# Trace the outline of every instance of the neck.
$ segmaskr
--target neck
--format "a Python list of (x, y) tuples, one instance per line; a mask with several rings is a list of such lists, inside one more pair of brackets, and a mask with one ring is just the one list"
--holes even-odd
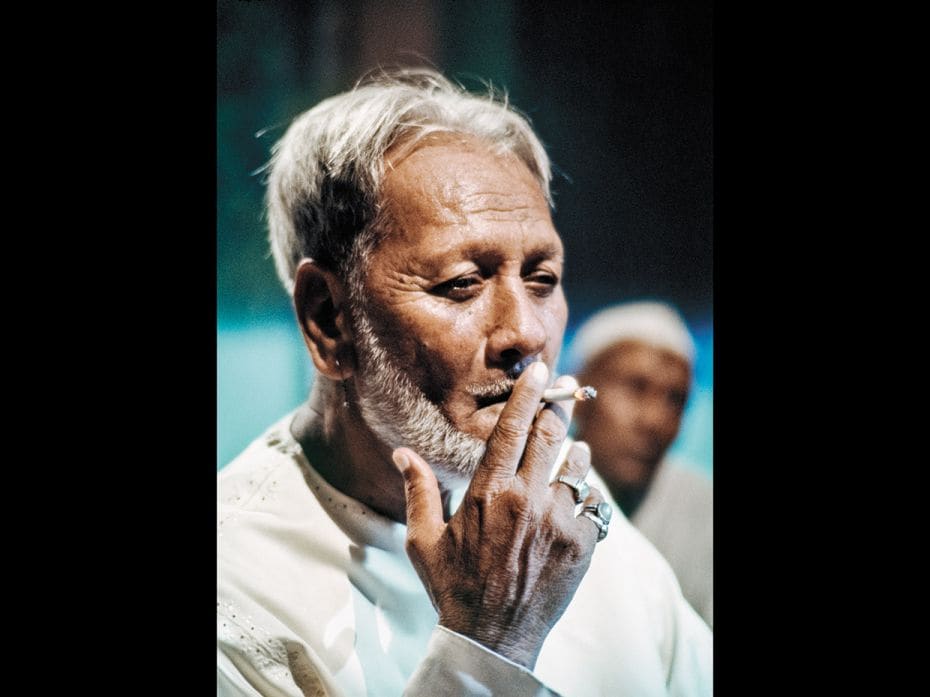
[(651, 486), (661, 461), (657, 462), (646, 461), (613, 453), (609, 461), (593, 460), (593, 464), (608, 486), (611, 494), (627, 518), (631, 518), (639, 508), (646, 496)]
[[(324, 379), (317, 378), (308, 401), (299, 408), (291, 426), (292, 434), (302, 448), (310, 464), (328, 483), (341, 492), (365, 504), (375, 511), (397, 522), (406, 523), (406, 504), (404, 482), (391, 457), (393, 448), (382, 442), (363, 420), (354, 399), (345, 407), (342, 389), (334, 383), (324, 387)], [(448, 492), (442, 492), (443, 503), (448, 503)]]
[(638, 509), (644, 498), (648, 490), (648, 485), (622, 486), (616, 486), (612, 485), (609, 487), (612, 496), (627, 518), (631, 518)]

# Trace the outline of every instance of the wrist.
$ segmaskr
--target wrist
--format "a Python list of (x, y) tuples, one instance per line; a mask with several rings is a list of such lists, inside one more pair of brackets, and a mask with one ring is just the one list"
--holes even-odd
[(510, 626), (503, 626), (498, 622), (464, 622), (451, 618), (440, 616), (440, 626), (467, 638), (489, 650), (520, 666), (533, 671), (545, 637), (536, 637), (536, 632)]

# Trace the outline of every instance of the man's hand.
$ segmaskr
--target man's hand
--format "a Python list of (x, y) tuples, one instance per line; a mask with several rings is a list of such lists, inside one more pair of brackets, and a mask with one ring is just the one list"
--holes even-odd
[[(532, 670), (547, 634), (565, 610), (589, 565), (599, 530), (588, 518), (575, 516), (574, 489), (559, 482), (549, 485), (549, 475), (565, 438), (574, 404), (566, 401), (540, 408), (540, 399), (549, 377), (545, 364), (537, 361), (519, 378), (491, 436), (484, 457), (457, 512), (445, 523), (438, 484), (430, 466), (412, 450), (398, 447), (393, 458), (405, 476), (407, 515), (407, 551), (439, 614), (439, 624), (472, 639)], [(575, 443), (561, 473), (584, 478), (590, 466), (590, 451), (585, 444)], [(599, 503), (604, 497), (592, 488), (585, 503)], [(562, 376), (555, 386), (578, 386), (572, 377)]]

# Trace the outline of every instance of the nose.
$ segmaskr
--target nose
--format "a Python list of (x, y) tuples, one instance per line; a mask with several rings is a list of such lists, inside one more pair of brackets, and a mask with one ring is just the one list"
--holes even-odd
[(542, 320), (543, 310), (537, 305), (538, 300), (531, 296), (521, 279), (504, 279), (495, 289), (492, 307), (491, 327), (488, 339), (488, 356), (491, 363), (502, 366), (509, 370), (516, 367), (517, 375), (544, 350), (548, 339), (547, 327)]
[(647, 395), (640, 401), (638, 412), (638, 418), (640, 426), (648, 431), (655, 438), (665, 438), (674, 426), (674, 415), (664, 401), (663, 395)]

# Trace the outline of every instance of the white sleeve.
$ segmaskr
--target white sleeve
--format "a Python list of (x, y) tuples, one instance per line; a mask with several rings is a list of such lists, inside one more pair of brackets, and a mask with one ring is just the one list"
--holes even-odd
[(669, 680), (669, 696), (674, 697), (708, 697), (713, 694), (713, 645), (712, 632), (706, 623), (682, 596), (678, 604), (678, 612), (674, 642), (674, 659)]
[(505, 694), (514, 697), (558, 697), (556, 693), (547, 688), (526, 668), (490, 650), (465, 636), (437, 625), (430, 638), (426, 655), (412, 675), (404, 692), (405, 697), (488, 697)]
[(217, 697), (261, 697), (261, 693), (248, 683), (229, 658), (222, 651), (218, 649), (217, 662)]
[(304, 692), (289, 676), (283, 675), (285, 669), (282, 667), (263, 673), (250, 663), (236, 660), (234, 656), (225, 652), (221, 644), (217, 652), (217, 697), (304, 697)]

